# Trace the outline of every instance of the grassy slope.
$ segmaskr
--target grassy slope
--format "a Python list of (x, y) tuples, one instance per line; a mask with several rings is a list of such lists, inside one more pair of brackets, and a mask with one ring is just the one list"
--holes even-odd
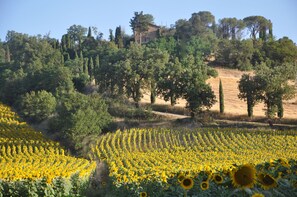
[[(212, 78), (208, 80), (218, 100), (219, 97), (219, 79), (221, 78), (223, 84), (224, 94), (225, 109), (225, 113), (235, 115), (246, 115), (247, 113), (246, 102), (238, 99), (238, 82), (241, 76), (244, 72), (236, 70), (230, 69), (216, 68), (219, 74), (217, 78)], [(284, 118), (297, 119), (297, 102), (295, 97), (295, 99), (284, 102)], [(265, 107), (263, 103), (259, 103), (261, 104), (256, 105), (254, 109), (254, 116), (260, 116), (265, 117)], [(149, 94), (145, 94), (142, 100), (145, 104), (150, 102), (150, 98)], [(158, 97), (155, 104), (166, 104), (170, 105), (170, 103), (165, 101)], [(186, 102), (181, 98), (176, 106), (184, 107)], [(215, 111), (219, 111), (219, 103), (217, 103), (210, 109)]]

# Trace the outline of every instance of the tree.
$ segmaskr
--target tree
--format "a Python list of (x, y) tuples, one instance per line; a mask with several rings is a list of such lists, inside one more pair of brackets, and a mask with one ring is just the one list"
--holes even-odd
[(84, 38), (87, 31), (87, 28), (84, 27), (80, 25), (74, 25), (70, 26), (67, 30), (67, 34), (69, 35), (70, 39), (72, 39), (75, 43), (79, 43), (78, 44), (79, 49), (81, 46), (81, 44)]
[(208, 109), (212, 107), (215, 102), (216, 102), (214, 93), (211, 88), (209, 84), (205, 84), (205, 82), (200, 82), (200, 83), (192, 85), (190, 85), (187, 89), (185, 94), (184, 97), (187, 101), (187, 105), (186, 107), (190, 109), (191, 113), (191, 117), (195, 117), (195, 113), (200, 112), (203, 110), (203, 106), (204, 107)]
[(183, 98), (187, 100), (187, 105), (186, 107), (190, 109), (191, 115), (193, 118), (196, 113), (200, 113), (204, 108), (208, 109), (212, 107), (212, 106), (216, 101), (214, 93), (211, 88), (209, 84), (206, 84), (206, 80), (212, 75), (216, 75), (217, 73), (211, 71), (208, 67), (202, 60), (200, 57), (200, 60), (196, 59), (192, 56), (189, 56), (182, 60), (183, 66), (185, 70), (184, 72), (182, 84), (183, 84), (182, 93), (183, 91)]
[(19, 100), (17, 109), (21, 115), (22, 116), (28, 120), (34, 122), (40, 122), (48, 118), (55, 112), (56, 108), (56, 100), (54, 96), (50, 93), (43, 90), (41, 91), (35, 92), (33, 91), (22, 96)]
[(266, 61), (257, 67), (256, 71), (256, 75), (262, 80), (263, 87), (262, 85), (263, 91), (263, 100), (265, 104), (267, 109), (266, 114), (268, 118), (273, 118), (277, 112), (279, 116), (283, 116), (283, 109), (282, 104), (283, 100), (287, 100), (291, 99), (295, 97), (295, 86), (288, 83), (289, 80), (294, 80), (296, 76), (297, 70), (296, 65), (291, 63), (279, 64), (272, 62)]
[(189, 22), (191, 25), (191, 35), (196, 35), (201, 36), (209, 33), (210, 32), (214, 33), (213, 30), (214, 27), (213, 26), (215, 23), (215, 17), (208, 11), (201, 11), (197, 13), (193, 13), (190, 19), (189, 18)]
[(157, 94), (162, 95), (165, 101), (169, 101), (169, 99), (172, 107), (176, 104), (176, 100), (182, 97), (183, 94), (182, 89), (183, 91), (183, 86), (182, 82), (183, 78), (183, 70), (182, 65), (179, 61), (177, 57), (175, 59), (167, 63), (164, 69), (160, 73), (160, 77), (157, 83)]
[(223, 88), (221, 79), (220, 78), (219, 85), (219, 99), (220, 109), (220, 113), (224, 113), (224, 99)]
[(216, 62), (221, 65), (224, 65), (231, 68), (236, 68), (242, 70), (248, 70), (252, 69), (252, 65), (250, 60), (252, 59), (253, 53), (254, 51), (253, 46), (253, 42), (250, 40), (242, 40), (244, 41), (236, 40), (230, 40), (222, 39), (218, 44), (218, 49), (216, 52)]
[(263, 84), (263, 80), (257, 76), (252, 76), (249, 74), (243, 74), (239, 82), (239, 86), (238, 86), (240, 94), (238, 95), (239, 99), (243, 100), (247, 102), (247, 108), (248, 116), (251, 117), (253, 116), (253, 107), (263, 99), (263, 93), (264, 89)]
[(113, 34), (113, 30), (111, 29), (109, 29), (109, 40), (110, 42), (114, 42), (114, 38), (115, 39)]
[(5, 61), (6, 63), (10, 63), (11, 59), (11, 57), (9, 56), (11, 56), (10, 52), (9, 47), (10, 46), (6, 45), (5, 56)]
[(115, 43), (117, 44), (118, 48), (123, 48), (124, 46), (123, 34), (122, 31), (121, 26), (118, 26), (115, 31)]
[[(250, 16), (243, 19), (243, 20), (246, 26), (250, 32), (250, 34), (253, 40), (256, 40), (257, 38), (258, 33), (259, 35), (258, 37), (265, 41), (266, 41), (267, 37), (267, 30), (271, 30), (268, 32), (272, 33), (272, 25), (271, 21), (262, 16)], [(271, 39), (273, 35), (270, 35)]]
[(243, 21), (235, 18), (224, 18), (219, 20), (218, 30), (217, 35), (218, 33), (218, 37), (220, 37), (224, 39), (240, 39), (242, 35), (245, 25)]
[(88, 32), (87, 36), (88, 38), (92, 37), (92, 31), (90, 26), (88, 29)]
[(90, 95), (85, 95), (75, 92), (70, 93), (62, 95), (61, 99), (61, 103), (58, 107), (57, 113), (58, 111), (57, 117), (53, 121), (52, 125), (60, 130), (59, 131), (64, 133), (67, 139), (71, 141), (76, 148), (81, 148), (81, 143), (84, 138), (90, 135), (99, 135), (102, 131), (111, 121), (111, 117), (107, 111), (107, 107), (103, 100), (101, 99), (99, 95), (94, 94)]
[(272, 40), (268, 41), (269, 42), (264, 43), (263, 48), (266, 58), (268, 58), (279, 64), (285, 63), (288, 62), (293, 63), (296, 61), (297, 57), (297, 47), (292, 40), (287, 37), (284, 37), (276, 41)]
[(93, 59), (92, 56), (89, 60), (88, 68), (88, 72), (90, 76), (91, 80), (94, 79), (94, 66)]
[(148, 14), (143, 14), (142, 10), (140, 13), (136, 12), (134, 12), (134, 16), (131, 20), (130, 18), (130, 27), (131, 27), (134, 34), (134, 36), (139, 35), (140, 39), (140, 44), (139, 42), (140, 46), (142, 42), (141, 37), (142, 39), (142, 33), (148, 30), (149, 26), (149, 24), (153, 24), (154, 19), (152, 15)]

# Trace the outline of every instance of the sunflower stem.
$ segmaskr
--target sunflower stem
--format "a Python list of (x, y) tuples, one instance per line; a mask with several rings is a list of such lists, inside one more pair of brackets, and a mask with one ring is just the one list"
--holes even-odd
[(184, 190), (184, 197), (187, 197), (187, 190)]

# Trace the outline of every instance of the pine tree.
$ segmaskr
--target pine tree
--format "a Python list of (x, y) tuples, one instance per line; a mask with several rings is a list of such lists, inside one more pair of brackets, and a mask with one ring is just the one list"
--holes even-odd
[(219, 95), (220, 109), (220, 113), (224, 113), (224, 97), (222, 83), (220, 78), (219, 87)]

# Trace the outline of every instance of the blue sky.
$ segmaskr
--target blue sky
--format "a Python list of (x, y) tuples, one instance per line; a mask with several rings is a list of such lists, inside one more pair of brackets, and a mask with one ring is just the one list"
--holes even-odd
[(261, 15), (272, 21), (274, 34), (277, 39), (287, 36), (297, 43), (297, 0), (182, 0), (184, 1), (176, 0), (107, 0), (103, 1), (99, 0), (0, 0), (0, 39), (4, 41), (8, 30), (13, 30), (17, 32), (33, 35), (39, 34), (44, 35), (50, 32), (50, 37), (61, 39), (61, 36), (67, 32), (67, 28), (74, 24), (81, 25), (85, 27), (94, 26), (104, 34), (104, 38), (108, 39), (109, 29), (114, 29), (120, 25), (124, 28), (127, 34), (132, 34), (129, 22), (133, 16), (135, 11), (142, 11), (146, 14), (152, 14), (157, 25), (169, 26), (179, 19), (189, 19), (192, 13), (202, 11), (209, 11), (215, 16), (216, 20), (226, 17), (234, 17), (241, 19), (248, 16), (257, 15)]

